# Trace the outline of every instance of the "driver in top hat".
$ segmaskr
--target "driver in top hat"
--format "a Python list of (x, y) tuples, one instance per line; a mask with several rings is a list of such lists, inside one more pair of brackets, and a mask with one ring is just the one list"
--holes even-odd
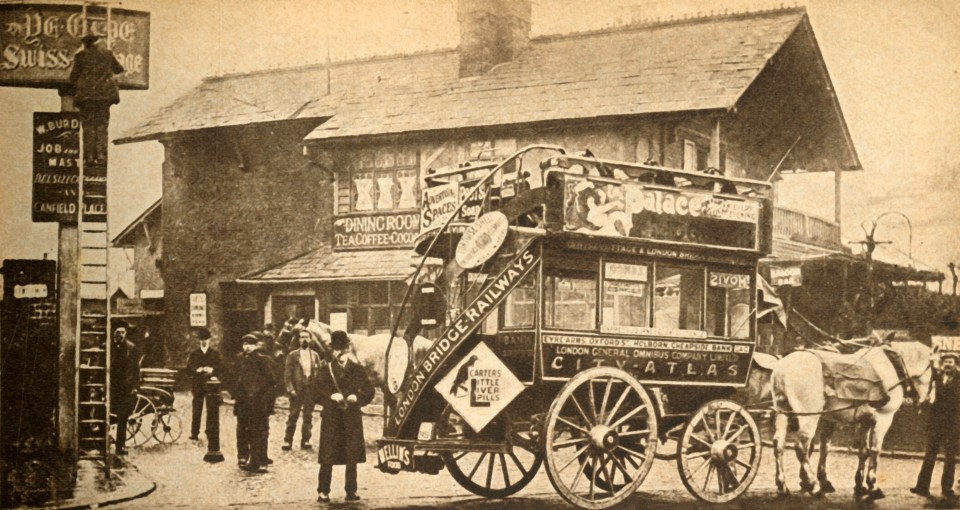
[(941, 490), (944, 497), (950, 499), (957, 499), (953, 487), (955, 472), (955, 459), (958, 452), (958, 429), (960, 425), (960, 373), (958, 373), (958, 364), (960, 357), (957, 352), (947, 352), (940, 355), (940, 369), (934, 372), (934, 390), (927, 399), (930, 411), (928, 415), (926, 451), (916, 485), (911, 490), (915, 495), (930, 496), (929, 489), (933, 470), (937, 455), (942, 446), (944, 454), (944, 462), (941, 480)]

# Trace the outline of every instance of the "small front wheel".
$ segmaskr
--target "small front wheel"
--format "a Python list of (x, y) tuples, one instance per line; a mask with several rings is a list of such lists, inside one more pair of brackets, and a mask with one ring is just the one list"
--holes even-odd
[(730, 400), (720, 399), (703, 404), (689, 419), (678, 442), (677, 463), (681, 480), (690, 493), (702, 500), (712, 503), (724, 503), (734, 500), (747, 490), (757, 474), (761, 458), (761, 440), (759, 430), (753, 417), (740, 405)]

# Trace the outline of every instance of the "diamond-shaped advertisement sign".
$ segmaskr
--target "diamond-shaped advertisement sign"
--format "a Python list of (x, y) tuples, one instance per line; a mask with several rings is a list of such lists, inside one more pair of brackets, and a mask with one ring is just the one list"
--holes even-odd
[(443, 396), (474, 431), (479, 432), (511, 402), (525, 388), (519, 380), (485, 343), (481, 342), (473, 349), (442, 378), (434, 388)]

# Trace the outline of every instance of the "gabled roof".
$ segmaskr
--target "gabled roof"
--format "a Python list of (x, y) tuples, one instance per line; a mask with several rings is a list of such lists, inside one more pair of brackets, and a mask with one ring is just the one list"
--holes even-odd
[(116, 144), (157, 138), (167, 133), (293, 119), (317, 119), (319, 126), (306, 138), (317, 140), (442, 129), (504, 125), (544, 121), (676, 112), (731, 109), (771, 58), (801, 24), (808, 24), (804, 9), (779, 10), (640, 25), (579, 34), (535, 38), (519, 59), (499, 65), (480, 77), (458, 78), (458, 53), (453, 50), (335, 63), (329, 67), (329, 95), (327, 66), (320, 65), (211, 78), (118, 139)]
[(268, 269), (252, 273), (237, 279), (237, 283), (306, 283), (346, 279), (355, 280), (385, 280), (405, 278), (413, 272), (413, 252), (409, 250), (332, 251), (329, 247), (325, 246)]
[(128, 239), (136, 230), (139, 226), (143, 224), (147, 219), (155, 214), (162, 214), (162, 198), (156, 201), (135, 219), (121, 232), (110, 242), (114, 247), (130, 246), (134, 244), (134, 239)]

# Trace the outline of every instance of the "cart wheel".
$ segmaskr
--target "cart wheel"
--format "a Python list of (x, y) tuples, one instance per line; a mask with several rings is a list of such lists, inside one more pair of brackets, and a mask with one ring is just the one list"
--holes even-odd
[(173, 409), (166, 409), (159, 412), (157, 416), (157, 423), (152, 435), (160, 444), (170, 444), (175, 442), (182, 436), (182, 421)]
[[(136, 447), (144, 444), (152, 437), (153, 431), (156, 426), (154, 419), (156, 415), (156, 409), (153, 403), (147, 398), (142, 395), (138, 395), (133, 410), (127, 420), (127, 438), (125, 444), (128, 447)], [(116, 437), (116, 424), (112, 423), (110, 434), (112, 443)], [(111, 422), (115, 422), (117, 416), (111, 413)]]
[(600, 509), (615, 505), (633, 494), (643, 481), (654, 461), (657, 444), (657, 420), (652, 402), (645, 389), (628, 373), (612, 367), (596, 367), (579, 373), (566, 383), (551, 405), (546, 418), (545, 449), (547, 474), (556, 491), (568, 502), (583, 508)]
[(724, 503), (734, 500), (745, 492), (757, 474), (761, 459), (761, 440), (759, 430), (752, 416), (740, 405), (732, 401), (720, 399), (711, 401), (700, 407), (687, 423), (678, 445), (677, 463), (681, 480), (690, 493), (702, 500), (713, 503)]
[[(541, 466), (543, 459), (532, 433), (532, 427), (526, 426), (521, 422), (506, 420), (510, 424), (505, 426), (502, 420), (488, 424), (488, 428), (500, 426), (510, 429), (506, 453), (469, 451), (445, 452), (441, 456), (447, 469), (460, 486), (472, 493), (487, 498), (502, 498), (510, 496), (521, 490), (534, 479)], [(449, 439), (469, 439), (471, 432), (467, 424), (458, 413), (447, 406), (439, 421), (438, 438)]]

